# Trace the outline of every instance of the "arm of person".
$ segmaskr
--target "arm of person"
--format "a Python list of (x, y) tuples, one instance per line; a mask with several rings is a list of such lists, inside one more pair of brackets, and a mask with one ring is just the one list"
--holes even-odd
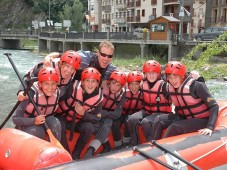
[(62, 54), (62, 53), (57, 52), (53, 52), (51, 53), (46, 56), (45, 55), (44, 62), (44, 67), (49, 67), (47, 66), (51, 67), (51, 60), (55, 58), (60, 58)]
[(109, 66), (108, 66), (103, 78), (103, 80), (108, 80), (109, 79), (112, 72), (116, 70), (116, 68), (118, 67), (114, 66), (111, 62)]
[(102, 117), (104, 118), (108, 118), (114, 120), (118, 119), (119, 118), (120, 118), (123, 108), (124, 103), (126, 98), (126, 93), (124, 93), (119, 103), (115, 109), (114, 111), (109, 111), (103, 110), (102, 113)]
[(207, 128), (206, 128), (201, 131), (200, 129), (200, 132), (204, 134), (209, 134), (210, 136), (213, 130), (217, 120), (219, 107), (216, 101), (211, 94), (205, 83), (196, 81), (195, 84), (195, 95), (200, 98), (202, 99), (202, 100), (210, 109), (209, 122), (208, 120)]
[(83, 120), (85, 121), (89, 121), (95, 123), (99, 122), (101, 118), (102, 107), (102, 103), (100, 102), (99, 106), (98, 104), (97, 107), (91, 112), (85, 112), (84, 117), (83, 115)]
[(20, 103), (20, 104), (16, 110), (13, 117), (12, 118), (13, 123), (17, 126), (29, 126), (34, 125), (35, 119), (36, 118), (30, 118), (24, 117), (25, 110), (29, 102), (29, 100), (24, 100), (24, 101)]

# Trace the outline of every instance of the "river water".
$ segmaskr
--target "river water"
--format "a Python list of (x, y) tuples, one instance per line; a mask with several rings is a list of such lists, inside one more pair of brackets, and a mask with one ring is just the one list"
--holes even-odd
[[(0, 49), (0, 124), (1, 124), (10, 112), (14, 105), (16, 104), (17, 100), (16, 95), (18, 87), (20, 84), (20, 82), (7, 58), (4, 54), (7, 53), (11, 53), (11, 57), (15, 64), (21, 75), (21, 77), (36, 64), (43, 60), (43, 56), (37, 55), (39, 54), (34, 54), (28, 51), (14, 50), (6, 50)], [(208, 87), (216, 100), (223, 99), (227, 99), (227, 82), (214, 80), (212, 80), (207, 82)], [(14, 127), (10, 119), (5, 126), (6, 127)]]

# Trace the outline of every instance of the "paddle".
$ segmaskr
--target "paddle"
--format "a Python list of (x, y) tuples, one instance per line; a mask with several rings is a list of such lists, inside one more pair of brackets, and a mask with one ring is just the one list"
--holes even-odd
[[(64, 148), (57, 139), (56, 139), (46, 123), (45, 121), (44, 125), (46, 129), (47, 134), (49, 135), (50, 141), (53, 144), (63, 149), (64, 149)], [(8, 53), (3, 54), (6, 55), (12, 66), (20, 81), (24, 89), (26, 89), (26, 86), (23, 80), (22, 80), (16, 67), (10, 56), (12, 54)], [(41, 114), (40, 110), (39, 110), (30, 94), (28, 92), (27, 96), (28, 94), (29, 99), (32, 103), (33, 104), (36, 111), (37, 111), (38, 115), (42, 115)]]
[(177, 168), (175, 168), (172, 166), (154, 157), (153, 156), (149, 155), (145, 152), (139, 149), (135, 146), (134, 148), (133, 146), (133, 150), (136, 151), (140, 154), (146, 158), (151, 159), (156, 162), (160, 164), (169, 169), (173, 170), (177, 170)]
[[(12, 115), (15, 111), (21, 102), (22, 101), (17, 101), (17, 102), (14, 106), (13, 108), (4, 121), (0, 126), (0, 129), (4, 128), (3, 127)], [(26, 89), (23, 94), (24, 94), (24, 96), (27, 94), (34, 82), (38, 80), (38, 78), (35, 78), (31, 80), (28, 87)]]
[(170, 151), (161, 145), (159, 144), (154, 140), (153, 139), (151, 143), (161, 150), (165, 152), (170, 154), (181, 161), (190, 166), (194, 169), (196, 170), (200, 170), (200, 168), (190, 162), (189, 162), (176, 154)]

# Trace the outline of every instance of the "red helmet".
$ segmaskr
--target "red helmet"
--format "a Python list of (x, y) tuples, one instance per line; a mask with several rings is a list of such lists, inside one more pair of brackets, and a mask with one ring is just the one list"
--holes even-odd
[(50, 67), (47, 67), (43, 68), (39, 71), (38, 76), (38, 80), (41, 84), (42, 81), (54, 81), (59, 82), (59, 76), (54, 68)]
[(127, 81), (128, 83), (136, 81), (141, 82), (143, 78), (143, 77), (142, 73), (141, 73), (137, 71), (133, 71), (129, 73), (127, 77)]
[(122, 86), (124, 86), (127, 80), (126, 74), (123, 72), (117, 71), (115, 71), (111, 73), (110, 78), (111, 79), (118, 81)]
[(165, 68), (165, 74), (175, 74), (181, 76), (179, 77), (184, 77), (186, 73), (186, 66), (182, 63), (178, 61), (172, 61), (168, 62)]
[(144, 73), (149, 72), (155, 72), (160, 74), (161, 72), (161, 67), (160, 63), (154, 60), (149, 60), (145, 62), (143, 66), (143, 71)]
[(81, 80), (83, 81), (85, 79), (91, 78), (92, 79), (96, 79), (99, 83), (100, 81), (101, 75), (98, 70), (92, 67), (89, 67), (84, 70), (83, 71), (81, 75)]
[(75, 68), (76, 70), (80, 67), (81, 59), (80, 55), (76, 52), (72, 50), (68, 50), (70, 51), (66, 51), (61, 57), (60, 61), (61, 65), (64, 61), (65, 62)]

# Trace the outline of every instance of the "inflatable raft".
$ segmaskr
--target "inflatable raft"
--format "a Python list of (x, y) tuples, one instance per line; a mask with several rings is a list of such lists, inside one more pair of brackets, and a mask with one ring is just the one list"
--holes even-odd
[(119, 170), (138, 169), (146, 170), (147, 169), (151, 170), (168, 169), (200, 169), (204, 170), (209, 169), (227, 169), (227, 100), (218, 101), (219, 105), (219, 114), (214, 133), (210, 136), (201, 135), (197, 132), (180, 135), (146, 143), (133, 147), (112, 152), (105, 154), (101, 154), (90, 159), (83, 159), (79, 161), (72, 161), (70, 155), (65, 151), (47, 142), (14, 129), (4, 129), (0, 131), (0, 169), (37, 169), (41, 168), (61, 170), (75, 170), (73, 169), (81, 170), (85, 170), (95, 169), (100, 170), (115, 169)]

